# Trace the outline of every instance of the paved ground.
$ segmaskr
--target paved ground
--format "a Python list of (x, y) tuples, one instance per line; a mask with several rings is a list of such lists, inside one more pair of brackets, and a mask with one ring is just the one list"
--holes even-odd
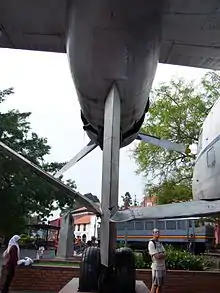
[[(20, 254), (21, 254), (21, 258), (25, 257), (29, 257), (35, 259), (36, 257), (36, 250), (33, 250), (21, 249)], [(43, 256), (43, 258), (53, 258), (55, 257), (54, 252), (53, 250), (48, 250), (47, 252), (46, 250)], [(2, 255), (4, 251), (5, 250), (1, 248), (0, 251), (0, 261), (2, 261)]]
[[(32, 258), (33, 259), (37, 258), (36, 257), (36, 250), (31, 250), (21, 249), (21, 258), (28, 257)], [(55, 255), (53, 250), (48, 250), (47, 252), (46, 250), (43, 256), (43, 259), (49, 259), (47, 258), (51, 259), (55, 257)], [(4, 251), (5, 250), (1, 248), (0, 251), (0, 273), (1, 271), (2, 264), (3, 262), (2, 255)], [(34, 291), (33, 293), (35, 293)]]

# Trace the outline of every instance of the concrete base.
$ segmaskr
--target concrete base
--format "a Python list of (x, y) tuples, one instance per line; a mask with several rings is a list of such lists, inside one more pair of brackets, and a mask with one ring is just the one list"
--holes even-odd
[(73, 255), (73, 231), (73, 222), (72, 213), (70, 212), (68, 212), (62, 216), (62, 221), (60, 231), (60, 236), (58, 244), (57, 255), (57, 257), (66, 258), (72, 257)]
[[(79, 279), (77, 278), (73, 278), (64, 288), (63, 287), (59, 293), (76, 293), (80, 291), (78, 291), (79, 283), (78, 285)], [(150, 293), (149, 289), (147, 287), (143, 281), (136, 281), (136, 293)]]

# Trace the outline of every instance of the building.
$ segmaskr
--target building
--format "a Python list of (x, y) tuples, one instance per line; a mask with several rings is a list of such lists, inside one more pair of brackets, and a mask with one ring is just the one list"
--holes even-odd
[[(94, 235), (97, 239), (98, 234), (97, 230), (100, 222), (94, 213), (88, 211), (87, 208), (83, 207), (78, 209), (77, 209), (72, 212), (73, 222), (73, 230), (75, 237), (80, 237), (86, 242), (91, 239)], [(62, 223), (62, 219), (61, 217), (50, 221), (50, 225), (54, 225), (55, 226), (60, 227)]]
[(145, 207), (152, 206), (157, 204), (157, 196), (151, 196), (145, 195), (143, 198), (143, 202), (141, 203), (141, 207)]

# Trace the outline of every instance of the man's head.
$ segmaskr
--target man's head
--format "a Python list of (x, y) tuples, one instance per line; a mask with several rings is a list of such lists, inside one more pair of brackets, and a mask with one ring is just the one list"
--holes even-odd
[(160, 229), (154, 228), (153, 231), (153, 237), (154, 239), (158, 239), (160, 235), (159, 230)]

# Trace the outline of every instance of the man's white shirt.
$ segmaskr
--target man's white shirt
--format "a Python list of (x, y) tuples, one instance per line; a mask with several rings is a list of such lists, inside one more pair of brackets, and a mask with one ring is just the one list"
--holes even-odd
[(165, 270), (166, 268), (165, 263), (165, 259), (157, 259), (153, 256), (156, 254), (163, 252), (165, 252), (165, 250), (161, 242), (154, 240), (155, 241), (150, 240), (148, 244), (148, 249), (150, 256), (151, 254), (152, 259), (152, 263), (151, 268), (154, 270)]

